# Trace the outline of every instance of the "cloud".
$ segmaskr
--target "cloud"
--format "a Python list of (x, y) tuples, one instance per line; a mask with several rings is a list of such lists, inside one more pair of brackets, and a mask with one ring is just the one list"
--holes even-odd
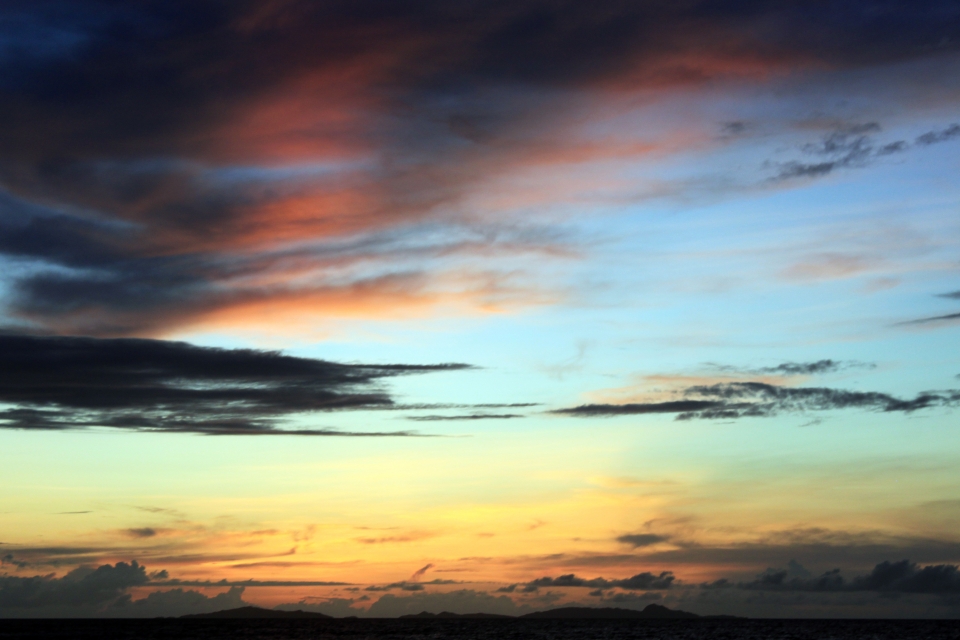
[[(470, 312), (547, 300), (534, 285), (508, 287), (509, 272), (475, 273), (461, 280), (455, 258), (485, 252), (558, 255), (568, 248), (547, 230), (516, 227), (498, 216), (501, 208), (521, 209), (538, 194), (523, 193), (513, 205), (486, 207), (487, 225), (460, 223), (457, 213), (498, 179), (537, 166), (639, 156), (657, 145), (641, 139), (585, 140), (570, 132), (565, 117), (588, 101), (618, 92), (661, 92), (804, 70), (861, 68), (910, 60), (956, 49), (951, 8), (935, 0), (879, 8), (857, 5), (842, 10), (769, 0), (721, 5), (715, 2), (648, 3), (608, 0), (589, 6), (528, 0), (477, 7), (434, 0), (416, 0), (388, 6), (372, 0), (323, 2), (196, 3), (179, 0), (113, 6), (92, 0), (63, 3), (12, 1), (0, 8), (0, 41), (6, 43), (0, 65), (0, 184), (4, 185), (0, 255), (26, 268), (10, 276), (9, 312), (19, 320), (65, 334), (152, 335), (199, 324), (228, 326), (253, 308), (285, 318), (325, 319), (334, 313), (379, 317), (427, 308), (454, 294)], [(824, 163), (853, 163), (858, 157), (855, 128), (823, 143)], [(800, 174), (825, 171), (809, 162), (791, 169)], [(742, 133), (742, 121), (727, 123), (727, 134)], [(874, 152), (897, 150), (893, 142)]]
[(875, 566), (871, 573), (846, 580), (840, 575), (840, 569), (831, 570), (817, 577), (791, 577), (787, 570), (769, 569), (753, 581), (737, 584), (737, 588), (753, 590), (812, 591), (872, 591), (894, 593), (949, 594), (960, 593), (960, 569), (955, 565), (947, 564), (920, 566), (907, 560), (894, 562), (885, 561)]
[(928, 132), (920, 136), (916, 140), (916, 144), (921, 145), (930, 145), (951, 140), (960, 136), (960, 124), (955, 123), (944, 129), (939, 131), (934, 131)]
[[(955, 313), (943, 315), (923, 318), (899, 322), (894, 325), (896, 326), (925, 325), (946, 325), (954, 323), (960, 319), (960, 313)], [(941, 294), (937, 294), (937, 297), (960, 300), (960, 291), (954, 291)], [(958, 133), (960, 131), (960, 125), (956, 125)]]
[(309, 611), (337, 617), (361, 616), (365, 614), (367, 610), (352, 606), (370, 601), (370, 596), (362, 596), (358, 598), (306, 598), (294, 603), (285, 603), (277, 605), (273, 608), (283, 611)]
[(393, 401), (377, 384), (398, 375), (469, 369), (463, 364), (417, 365), (394, 364), (380, 365), (344, 364), (247, 349), (229, 350), (194, 346), (187, 343), (137, 339), (106, 339), (0, 334), (0, 401), (14, 406), (0, 412), (1, 428), (62, 430), (89, 427), (107, 427), (140, 431), (188, 432), (215, 435), (261, 435), (266, 434), (411, 436), (411, 432), (343, 433), (331, 429), (283, 430), (278, 423), (292, 413), (393, 406)]
[(470, 414), (466, 415), (435, 415), (413, 416), (408, 416), (407, 420), (428, 422), (441, 421), (467, 421), (493, 419), (514, 419), (527, 417), (521, 414)]
[[(886, 156), (903, 152), (909, 149), (910, 145), (903, 140), (879, 144), (874, 143), (872, 136), (882, 130), (877, 122), (869, 122), (841, 127), (823, 136), (819, 142), (802, 146), (801, 151), (806, 154), (821, 158), (810, 162), (794, 161), (779, 163), (770, 163), (779, 170), (773, 180), (822, 177), (842, 168), (864, 167)], [(915, 145), (921, 147), (951, 140), (960, 136), (960, 124), (952, 124), (944, 129), (925, 133), (916, 138)]]
[(529, 582), (524, 585), (522, 590), (526, 592), (536, 591), (540, 588), (553, 587), (573, 587), (597, 589), (606, 589), (619, 588), (625, 590), (655, 590), (668, 589), (673, 585), (675, 578), (672, 572), (666, 571), (659, 574), (647, 572), (637, 574), (629, 578), (609, 580), (603, 578), (585, 579), (572, 574), (568, 574), (555, 577), (544, 577)]
[(416, 581), (420, 579), (428, 570), (434, 567), (433, 563), (429, 563), (422, 567), (413, 573), (410, 578), (411, 581)]
[(740, 541), (723, 543), (694, 542), (674, 538), (672, 548), (641, 550), (633, 556), (613, 555), (573, 556), (567, 561), (566, 566), (581, 567), (590, 564), (616, 566), (632, 560), (660, 565), (729, 566), (787, 566), (790, 577), (806, 577), (791, 562), (820, 566), (873, 567), (878, 558), (911, 557), (920, 562), (937, 563), (947, 559), (960, 558), (960, 543), (948, 537), (898, 536), (878, 531), (850, 531), (812, 527), (773, 531)]
[(120, 561), (115, 565), (103, 565), (97, 568), (79, 567), (60, 578), (49, 576), (21, 577), (0, 576), (0, 611), (10, 609), (32, 609), (55, 606), (62, 607), (93, 607), (103, 605), (116, 599), (128, 589), (146, 584), (149, 580), (144, 567), (133, 561), (129, 564)]
[(157, 535), (157, 530), (153, 528), (147, 527), (142, 528), (131, 528), (124, 531), (128, 536), (136, 538), (146, 538), (153, 537)]
[(635, 548), (650, 546), (668, 540), (670, 537), (654, 534), (625, 534), (616, 538), (617, 541), (631, 546)]
[(600, 598), (600, 602), (607, 606), (613, 606), (642, 607), (654, 601), (663, 599), (663, 594), (658, 592), (632, 593), (625, 593), (621, 592), (611, 593), (606, 593), (601, 590), (597, 590), (588, 595)]
[(934, 324), (951, 324), (957, 321), (960, 321), (960, 313), (954, 313), (943, 315), (923, 318), (895, 323), (899, 326)]
[(348, 582), (305, 580), (231, 580), (223, 579), (218, 581), (200, 580), (164, 579), (166, 580), (155, 580), (150, 583), (154, 586), (191, 586), (207, 588), (226, 587), (305, 587), (328, 586), (347, 586), (353, 584)]
[(720, 403), (710, 401), (688, 400), (654, 403), (634, 403), (618, 405), (612, 404), (598, 404), (582, 405), (570, 408), (556, 410), (551, 413), (581, 417), (631, 415), (669, 413), (683, 413), (706, 410), (717, 407)]
[(710, 385), (695, 385), (682, 390), (680, 394), (691, 399), (656, 403), (610, 404), (594, 404), (556, 410), (551, 413), (579, 417), (601, 417), (666, 413), (677, 414), (677, 420), (700, 419), (735, 419), (747, 417), (764, 417), (784, 413), (797, 413), (855, 408), (874, 411), (908, 413), (938, 406), (954, 406), (960, 403), (960, 391), (924, 392), (910, 399), (901, 399), (882, 392), (866, 392), (816, 387), (784, 387), (762, 382), (727, 382)]
[(381, 591), (390, 591), (395, 589), (399, 589), (405, 591), (423, 591), (424, 587), (420, 583), (414, 582), (401, 581), (384, 585), (370, 585), (363, 590), (368, 591), (376, 592)]
[(249, 605), (242, 600), (244, 586), (233, 586), (218, 595), (208, 596), (196, 591), (179, 588), (168, 590), (156, 590), (137, 600), (132, 600), (131, 589), (161, 585), (167, 576), (165, 571), (154, 572), (148, 575), (145, 568), (136, 561), (102, 565), (96, 568), (81, 566), (59, 578), (52, 576), (15, 577), (0, 575), (0, 617), (140, 617), (179, 616), (184, 614), (209, 612)]
[(772, 367), (758, 369), (757, 371), (761, 373), (766, 373), (788, 375), (812, 375), (837, 371), (846, 366), (851, 366), (829, 359), (824, 359), (813, 362), (788, 362)]
[(354, 539), (363, 544), (371, 545), (376, 544), (385, 544), (410, 542), (424, 539), (432, 537), (434, 534), (427, 532), (415, 532), (405, 534), (379, 537), (362, 537)]
[(151, 618), (158, 617), (171, 617), (197, 613), (207, 613), (247, 606), (252, 604), (243, 600), (244, 587), (231, 587), (220, 594), (209, 596), (196, 591), (177, 588), (163, 591), (153, 591), (143, 598), (136, 600), (124, 596), (106, 611), (110, 616)]
[(482, 591), (462, 589), (443, 593), (421, 592), (406, 596), (398, 596), (391, 594), (385, 594), (372, 604), (366, 614), (369, 617), (396, 617), (402, 615), (419, 613), (425, 611), (436, 613), (447, 611), (464, 614), (481, 612), (508, 615), (519, 615), (532, 611), (529, 605), (519, 604), (507, 595), (498, 596)]
[(805, 362), (784, 362), (774, 366), (754, 368), (744, 368), (727, 365), (720, 365), (712, 363), (707, 363), (710, 368), (727, 373), (737, 373), (763, 375), (779, 375), (784, 376), (815, 375), (840, 371), (855, 368), (875, 368), (875, 364), (856, 361), (839, 361), (831, 359), (822, 359), (817, 361)]
[(871, 135), (881, 130), (879, 123), (871, 122), (842, 127), (826, 135), (817, 143), (804, 145), (801, 149), (804, 153), (822, 158), (811, 162), (791, 161), (777, 164), (778, 170), (774, 180), (784, 180), (825, 176), (840, 168), (861, 167), (865, 166), (879, 157), (906, 150), (906, 143), (901, 141), (885, 144), (879, 149), (873, 144)]

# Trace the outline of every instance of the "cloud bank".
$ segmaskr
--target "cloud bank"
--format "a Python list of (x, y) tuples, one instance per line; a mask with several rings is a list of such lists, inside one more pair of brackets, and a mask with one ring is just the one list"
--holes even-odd
[(405, 431), (344, 433), (331, 429), (285, 430), (279, 424), (291, 414), (366, 408), (392, 408), (395, 402), (379, 384), (395, 376), (468, 369), (464, 364), (415, 365), (399, 364), (372, 365), (345, 364), (248, 349), (216, 349), (179, 342), (137, 339), (108, 339), (0, 334), (0, 402), (11, 406), (0, 411), (0, 428), (61, 430), (93, 427), (218, 435), (296, 434), (301, 435), (413, 435)]

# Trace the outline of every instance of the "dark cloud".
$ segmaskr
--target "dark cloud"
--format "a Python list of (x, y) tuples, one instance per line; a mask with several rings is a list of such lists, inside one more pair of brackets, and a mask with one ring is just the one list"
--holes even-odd
[(840, 168), (859, 167), (865, 166), (879, 155), (886, 155), (906, 149), (905, 143), (897, 142), (886, 144), (878, 150), (874, 144), (871, 135), (880, 131), (879, 124), (872, 122), (853, 125), (836, 130), (824, 136), (818, 143), (805, 145), (801, 149), (804, 153), (820, 158), (810, 162), (792, 161), (779, 164), (775, 180), (824, 176)]
[(701, 385), (689, 387), (681, 392), (683, 396), (697, 399), (645, 404), (608, 405), (604, 404), (589, 405), (557, 410), (552, 413), (581, 417), (676, 413), (678, 420), (697, 419), (734, 419), (748, 417), (762, 417), (785, 413), (796, 413), (856, 408), (871, 411), (908, 413), (937, 406), (954, 406), (960, 403), (960, 391), (924, 392), (910, 399), (901, 399), (885, 393), (853, 391), (818, 387), (783, 387), (761, 382), (731, 382), (712, 385)]
[(494, 595), (485, 591), (469, 589), (459, 589), (446, 592), (429, 592), (423, 591), (405, 595), (384, 594), (364, 613), (359, 614), (368, 617), (396, 617), (402, 615), (419, 613), (423, 611), (436, 612), (446, 611), (464, 614), (481, 612), (508, 615), (519, 615), (533, 610), (529, 605), (519, 604), (508, 595)]
[(948, 564), (920, 566), (907, 560), (894, 562), (885, 561), (875, 566), (871, 573), (846, 580), (842, 577), (840, 569), (831, 570), (817, 577), (791, 577), (788, 571), (769, 569), (753, 581), (737, 584), (737, 588), (753, 590), (814, 591), (867, 591), (936, 594), (953, 594), (960, 593), (960, 570), (957, 566)]
[(951, 299), (960, 300), (960, 290), (954, 291), (937, 295), (940, 297)]
[(619, 536), (616, 540), (624, 544), (627, 544), (635, 548), (650, 546), (670, 539), (666, 536), (651, 534), (627, 534)]
[(657, 403), (633, 403), (620, 405), (606, 404), (599, 404), (581, 405), (576, 407), (556, 410), (551, 413), (581, 417), (671, 413), (684, 413), (708, 410), (721, 406), (722, 403), (713, 401), (691, 400), (682, 400)]
[(309, 611), (339, 617), (360, 616), (365, 613), (365, 609), (352, 605), (370, 601), (370, 596), (365, 595), (357, 598), (305, 598), (297, 602), (280, 604), (273, 608), (283, 611)]
[(21, 577), (0, 576), (0, 611), (8, 609), (33, 609), (53, 606), (66, 607), (84, 607), (105, 605), (123, 595), (128, 588), (145, 585), (149, 580), (144, 567), (134, 561), (129, 564), (120, 561), (115, 565), (104, 565), (94, 569), (80, 566), (61, 578), (47, 576)]
[[(826, 135), (817, 143), (804, 145), (800, 150), (807, 154), (821, 159), (809, 162), (793, 161), (782, 163), (773, 163), (778, 170), (775, 180), (824, 176), (838, 169), (856, 167), (863, 167), (885, 156), (903, 152), (910, 148), (910, 144), (902, 140), (879, 144), (874, 142), (873, 135), (881, 131), (880, 124), (873, 122), (842, 127)], [(941, 130), (928, 132), (916, 137), (915, 146), (927, 146), (960, 137), (960, 124), (953, 124)]]
[(371, 585), (365, 588), (365, 590), (374, 592), (381, 591), (388, 591), (398, 589), (405, 591), (422, 591), (425, 589), (421, 584), (413, 582), (399, 582), (382, 585)]
[(209, 596), (194, 590), (175, 589), (154, 591), (135, 601), (128, 595), (123, 596), (110, 606), (104, 613), (116, 617), (136, 617), (140, 618), (169, 617), (198, 613), (207, 613), (247, 606), (251, 604), (243, 600), (244, 587), (234, 586), (217, 595)]
[(18, 569), (22, 569), (30, 566), (30, 563), (22, 560), (18, 560), (12, 553), (8, 553), (0, 557), (0, 566), (6, 565), (10, 565), (15, 567)]
[(327, 581), (293, 580), (286, 581), (282, 580), (229, 580), (223, 579), (218, 581), (202, 580), (190, 580), (170, 579), (168, 580), (155, 580), (151, 582), (151, 586), (188, 586), (208, 588), (213, 587), (293, 587), (316, 586), (347, 586), (353, 584), (348, 582)]
[[(875, 565), (878, 558), (911, 557), (919, 562), (936, 563), (960, 558), (960, 543), (952, 539), (920, 537), (894, 537), (878, 532), (852, 532), (819, 528), (778, 530), (756, 540), (722, 545), (704, 545), (673, 539), (673, 548), (658, 550), (641, 550), (632, 560), (668, 565), (765, 566), (786, 566), (789, 578), (810, 578), (797, 565), (832, 566), (863, 568)], [(628, 555), (571, 557), (565, 566), (582, 566), (590, 564), (615, 566), (631, 560)]]
[(658, 592), (632, 593), (625, 593), (621, 592), (611, 593), (607, 593), (600, 590), (589, 593), (590, 596), (599, 597), (604, 605), (623, 606), (644, 606), (652, 601), (663, 599), (663, 594)]
[(737, 136), (743, 134), (749, 127), (748, 123), (741, 121), (733, 121), (729, 122), (723, 123), (721, 130), (724, 135), (731, 136)]
[(166, 571), (148, 573), (142, 565), (133, 560), (129, 563), (120, 562), (114, 565), (102, 565), (96, 568), (81, 566), (58, 578), (52, 575), (27, 577), (0, 576), (0, 617), (142, 617), (179, 616), (184, 614), (209, 612), (249, 605), (242, 600), (244, 586), (228, 586), (224, 583), (204, 584), (208, 587), (227, 587), (224, 592), (212, 596), (179, 587), (168, 590), (154, 590), (138, 600), (133, 600), (130, 590), (139, 587), (162, 586), (167, 575)]
[(953, 313), (951, 314), (922, 318), (913, 320), (905, 321), (897, 323), (898, 326), (918, 325), (942, 323), (952, 323), (960, 320), (960, 313)]
[(572, 574), (568, 574), (555, 577), (544, 577), (529, 582), (524, 585), (522, 591), (527, 592), (536, 591), (541, 588), (554, 587), (576, 587), (596, 589), (610, 589), (617, 588), (630, 591), (639, 590), (655, 590), (670, 589), (676, 577), (669, 571), (657, 574), (646, 572), (635, 575), (629, 578), (608, 580), (603, 578), (585, 579)]
[(919, 136), (915, 142), (919, 145), (929, 145), (947, 141), (955, 138), (960, 137), (960, 124), (953, 124), (948, 127), (939, 131), (932, 131)]
[[(159, 331), (226, 308), (302, 295), (359, 295), (397, 283), (395, 268), (373, 276), (345, 276), (330, 265), (391, 252), (431, 256), (478, 248), (552, 248), (554, 240), (500, 230), (499, 236), (401, 249), (415, 228), (485, 179), (492, 167), (510, 167), (502, 158), (549, 129), (561, 96), (599, 86), (658, 89), (797, 67), (846, 68), (885, 64), (955, 50), (960, 34), (956, 5), (940, 0), (881, 5), (858, 2), (812, 6), (798, 0), (646, 2), (602, 0), (598, 3), (415, 0), (391, 4), (373, 0), (316, 2), (102, 1), (9, 0), (0, 9), (0, 233), (0, 254), (30, 266), (11, 278), (10, 311), (23, 321), (73, 334), (128, 335)], [(823, 140), (823, 161), (785, 166), (783, 176), (817, 174), (864, 161), (864, 131), (851, 130)], [(251, 283), (245, 276), (271, 269), (297, 271), (290, 263), (315, 267), (319, 284), (300, 289)], [(289, 253), (278, 245), (364, 236), (349, 248), (329, 244)], [(427, 276), (412, 269), (404, 283), (407, 291)], [(727, 133), (739, 133), (742, 123), (727, 123)], [(900, 150), (891, 142), (874, 154)]]
[(146, 538), (153, 537), (157, 535), (157, 531), (153, 528), (147, 527), (142, 528), (132, 528), (125, 530), (126, 534), (132, 537), (139, 538)]
[(465, 369), (466, 365), (343, 364), (284, 355), (276, 352), (206, 348), (179, 342), (135, 339), (104, 339), (0, 334), (0, 401), (14, 406), (1, 412), (5, 428), (28, 429), (73, 429), (98, 426), (145, 431), (186, 432), (221, 435), (295, 434), (306, 435), (415, 435), (408, 432), (382, 433), (343, 433), (330, 429), (289, 431), (279, 428), (279, 421), (291, 413), (392, 406), (391, 397), (376, 384), (397, 375)]
[(420, 577), (416, 574), (409, 581), (402, 581), (381, 585), (371, 585), (365, 588), (364, 591), (379, 592), (397, 590), (415, 592), (424, 591), (424, 585), (443, 585), (462, 584), (462, 582), (454, 580), (437, 579), (425, 582), (414, 581)]
[(432, 534), (421, 532), (412, 532), (407, 534), (378, 537), (362, 537), (354, 539), (363, 544), (380, 544), (399, 543), (410, 542), (423, 539), (431, 536)]
[(752, 374), (766, 374), (790, 376), (795, 375), (814, 375), (839, 371), (854, 368), (874, 368), (875, 364), (855, 361), (839, 361), (831, 359), (823, 359), (818, 361), (806, 362), (785, 362), (775, 366), (755, 368), (744, 368), (727, 365), (720, 365), (712, 363), (707, 363), (711, 368), (719, 371)]
[(418, 580), (430, 569), (434, 567), (433, 563), (429, 563), (419, 569), (412, 574), (410, 580)]
[(788, 362), (772, 367), (763, 368), (758, 370), (759, 372), (766, 373), (789, 375), (811, 375), (836, 371), (844, 367), (844, 363), (839, 362), (829, 359), (825, 359), (814, 362), (802, 363)]
[(437, 415), (411, 416), (407, 417), (408, 420), (429, 422), (438, 421), (465, 421), (495, 419), (513, 419), (527, 417), (521, 414), (470, 414), (466, 415)]

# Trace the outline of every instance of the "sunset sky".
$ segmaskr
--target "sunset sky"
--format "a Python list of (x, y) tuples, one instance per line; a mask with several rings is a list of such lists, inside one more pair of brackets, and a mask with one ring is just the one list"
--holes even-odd
[(520, 613), (567, 605), (643, 608), (652, 602), (697, 613), (790, 617), (960, 617), (960, 4), (951, 0), (102, 0), (4, 0), (0, 13), (0, 617), (177, 615), (249, 605), (382, 617), (425, 611)]

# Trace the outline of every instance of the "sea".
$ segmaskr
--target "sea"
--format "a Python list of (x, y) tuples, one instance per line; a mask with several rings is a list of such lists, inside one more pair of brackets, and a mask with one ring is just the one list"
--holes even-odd
[(200, 640), (240, 639), (259, 640), (313, 639), (352, 640), (711, 640), (960, 640), (960, 621), (900, 620), (772, 620), (750, 619), (722, 620), (397, 620), (375, 619), (329, 620), (191, 620), (169, 619), (132, 620), (103, 619), (93, 620), (9, 620), (0, 620), (0, 640), (33, 638), (56, 639), (148, 640), (155, 639)]

